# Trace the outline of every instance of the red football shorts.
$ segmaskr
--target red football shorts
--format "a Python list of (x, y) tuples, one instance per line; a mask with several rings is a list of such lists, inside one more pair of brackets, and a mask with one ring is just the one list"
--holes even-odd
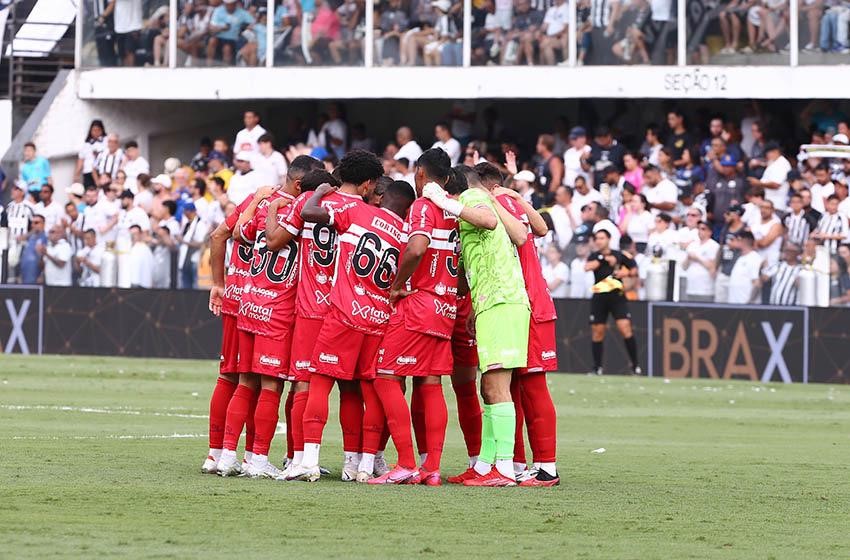
[(451, 349), (454, 367), (477, 367), (479, 362), (475, 339), (469, 333), (467, 327), (467, 322), (469, 315), (472, 311), (467, 297), (466, 304), (462, 304), (460, 299), (458, 302), (457, 311), (457, 316), (451, 342)]
[(310, 376), (311, 359), (316, 341), (324, 323), (324, 319), (313, 319), (300, 317), (296, 317), (292, 341), (292, 345), (290, 354), (289, 377), (290, 381), (301, 382), (309, 382)]
[(378, 352), (376, 370), (378, 374), (405, 376), (451, 375), (452, 371), (452, 361), (451, 340), (406, 329), (403, 309), (400, 305), (392, 316)]
[(311, 359), (310, 372), (324, 375), (343, 380), (366, 379), (374, 379), (376, 355), (383, 337), (379, 335), (371, 335), (355, 329), (343, 323), (343, 314), (333, 306), (325, 318), (316, 341)]
[(233, 374), (238, 372), (239, 341), (239, 332), (236, 326), (237, 321), (235, 316), (227, 314), (222, 314), (222, 339), (220, 359), (220, 374)]
[(254, 334), (243, 330), (238, 330), (238, 356), (237, 373), (252, 373), (254, 346)]
[(290, 350), (292, 337), (290, 328), (288, 333), (280, 339), (274, 339), (261, 335), (255, 335), (254, 340), (252, 364), (252, 372), (281, 379), (287, 379), (289, 372)]
[(558, 363), (557, 361), (555, 320), (542, 322), (535, 322), (533, 317), (530, 322), (527, 361), (528, 366), (517, 370), (519, 374), (557, 371)]

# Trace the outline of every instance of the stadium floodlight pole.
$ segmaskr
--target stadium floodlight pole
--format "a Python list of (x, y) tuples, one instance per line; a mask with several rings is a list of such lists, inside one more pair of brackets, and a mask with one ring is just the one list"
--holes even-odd
[(471, 46), (472, 24), (472, 0), (464, 0), (463, 9), (463, 41), (462, 45), (463, 61), (463, 67), (467, 67), (471, 66)]
[(677, 0), (677, 62), (678, 66), (687, 66), (687, 39), (686, 35), (687, 31), (687, 0)]
[(569, 7), (570, 19), (568, 25), (568, 36), (569, 40), (568, 49), (568, 63), (569, 67), (575, 67), (577, 64), (577, 24), (576, 20), (577, 16), (577, 4), (576, 0), (569, 0)]
[(177, 22), (178, 4), (177, 0), (169, 0), (169, 26), (168, 49), (168, 68), (176, 68), (177, 64)]
[[(78, 0), (77, 5), (77, 11), (75, 25), (75, 38), (74, 65), (77, 70), (82, 66), (82, 58), (83, 36), (84, 30), (83, 26), (84, 20), (84, 2)], [(14, 5), (9, 9), (14, 10)], [(9, 66), (13, 66), (11, 62)]]
[(368, 0), (366, 3), (365, 22), (364, 53), (364, 66), (368, 68), (374, 66), (374, 0)]
[(266, 28), (272, 31), (266, 33), (266, 44), (262, 46), (266, 50), (265, 65), (268, 69), (274, 67), (274, 27), (273, 23), (274, 19), (273, 15), (275, 10), (274, 0), (267, 0), (267, 12), (266, 17), (267, 19)]
[(790, 66), (795, 67), (799, 65), (799, 4), (796, 2), (790, 2), (789, 20), (790, 58), (789, 62)]

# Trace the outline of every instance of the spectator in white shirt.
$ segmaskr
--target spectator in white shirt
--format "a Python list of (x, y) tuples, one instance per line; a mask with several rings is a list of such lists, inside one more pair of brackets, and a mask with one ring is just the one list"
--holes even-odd
[(321, 128), (318, 136), (325, 139), (325, 147), (333, 152), (337, 160), (341, 159), (345, 154), (347, 150), (347, 123), (345, 122), (342, 107), (337, 103), (331, 103), (328, 107), (327, 115), (328, 119)]
[(116, 249), (120, 252), (129, 251), (132, 244), (130, 229), (135, 226), (146, 232), (150, 231), (150, 218), (144, 210), (134, 204), (134, 196), (131, 191), (126, 190), (121, 194), (120, 201), (120, 210), (118, 216), (116, 239)]
[(124, 160), (121, 166), (121, 170), (123, 170), (126, 176), (125, 182), (126, 188), (129, 188), (135, 195), (137, 192), (137, 177), (141, 174), (150, 174), (150, 167), (148, 161), (140, 155), (137, 142), (133, 141), (129, 141), (125, 143), (124, 152)]
[(159, 220), (157, 226), (152, 229), (151, 243), (154, 259), (152, 288), (168, 289), (172, 287), (172, 253), (177, 249), (177, 239), (180, 233), (180, 226), (174, 216), (176, 212), (176, 203), (172, 200), (164, 200), (153, 216)]
[(103, 189), (103, 194), (94, 208), (100, 223), (100, 228), (98, 229), (99, 239), (106, 243), (115, 242), (117, 235), (117, 226), (121, 204), (118, 198), (122, 192), (119, 186), (109, 185)]
[(825, 214), (825, 202), (828, 197), (834, 194), (835, 190), (834, 184), (830, 179), (830, 170), (828, 164), (822, 163), (815, 168), (815, 182), (810, 186), (811, 196), (811, 208), (817, 211), (821, 214)]
[(258, 139), (259, 152), (264, 160), (268, 163), (273, 170), (277, 181), (268, 184), (285, 184), (288, 168), (288, 164), (285, 157), (278, 151), (274, 147), (274, 137), (269, 133), (265, 133)]
[(761, 257), (754, 249), (755, 240), (751, 232), (745, 230), (737, 234), (735, 243), (741, 252), (731, 271), (729, 280), (728, 303), (739, 304), (747, 304), (756, 302), (756, 297), (759, 291), (761, 270), (763, 261)]
[(700, 208), (692, 206), (686, 210), (685, 217), (685, 223), (680, 226), (676, 232), (677, 242), (680, 248), (684, 251), (695, 241), (699, 240), (699, 234), (698, 225), (701, 220), (706, 219)]
[(576, 247), (576, 257), (571, 261), (570, 268), (569, 298), (590, 299), (592, 293), (591, 289), (595, 282), (593, 272), (585, 270), (588, 255), (590, 254), (590, 246), (586, 238), (579, 238)]
[(149, 289), (153, 287), (154, 258), (151, 249), (145, 241), (142, 233), (142, 229), (138, 226), (131, 226), (130, 230), (132, 245), (128, 261), (130, 269), (130, 277), (131, 287), (136, 288), (144, 288)]
[(101, 283), (100, 275), (103, 257), (105, 250), (103, 243), (98, 243), (97, 233), (93, 229), (89, 229), (84, 234), (84, 246), (82, 250), (78, 252), (75, 258), (75, 267), (80, 275), (80, 286), (85, 287), (100, 287)]
[(572, 210), (573, 204), (573, 192), (571, 188), (563, 186), (559, 186), (555, 193), (555, 204), (549, 209), (549, 213), (552, 220), (555, 238), (558, 248), (562, 251), (568, 246), (573, 238), (573, 233), (580, 223), (580, 211), (577, 218)]
[(651, 165), (646, 168), (644, 175), (644, 186), (641, 192), (646, 198), (649, 204), (650, 211), (656, 216), (662, 212), (670, 212), (674, 210), (678, 199), (678, 188), (669, 178), (662, 178), (660, 168)]
[(53, 199), (54, 187), (48, 184), (44, 184), (41, 188), (39, 197), (40, 201), (35, 205), (33, 210), (35, 214), (42, 215), (45, 219), (45, 228), (48, 232), (51, 231), (54, 225), (62, 223), (66, 216), (63, 206), (58, 202)]
[(460, 143), (452, 137), (450, 126), (447, 122), (440, 121), (435, 126), (435, 134), (437, 141), (433, 144), (432, 148), (439, 148), (446, 152), (449, 156), (453, 166), (459, 163), (462, 151)]
[(586, 181), (590, 181), (592, 175), (583, 168), (582, 161), (586, 165), (591, 153), (591, 147), (587, 142), (587, 135), (586, 130), (582, 127), (575, 127), (570, 130), (569, 136), (570, 146), (564, 153), (564, 184), (571, 187), (575, 186), (576, 178), (580, 176), (585, 178)]
[(594, 234), (601, 230), (608, 232), (610, 240), (609, 245), (612, 250), (620, 250), (620, 242), (621, 234), (618, 228), (609, 218), (609, 210), (598, 202), (592, 203), (594, 210), (594, 218), (595, 222), (592, 229), (592, 233)]
[(405, 157), (412, 165), (417, 162), (423, 151), (416, 141), (414, 140), (412, 131), (408, 126), (403, 126), (396, 131), (396, 140), (399, 148), (393, 158), (397, 160)]
[(44, 284), (48, 286), (72, 286), (72, 248), (66, 240), (64, 227), (60, 224), (56, 224), (48, 231), (48, 245), (38, 244), (36, 249), (43, 257), (43, 271)]
[(747, 179), (751, 187), (762, 187), (765, 191), (765, 199), (771, 201), (776, 209), (783, 212), (787, 209), (787, 201), (789, 186), (787, 179), (788, 173), (792, 168), (790, 163), (782, 154), (778, 143), (771, 141), (766, 144), (765, 151), (767, 166), (761, 178), (751, 177)]
[(237, 133), (233, 147), (235, 152), (245, 151), (248, 152), (256, 152), (258, 149), (258, 144), (259, 138), (267, 132), (260, 124), (260, 117), (258, 112), (254, 110), (246, 110), (243, 115), (244, 128)]
[(620, 230), (625, 235), (629, 235), (634, 242), (639, 253), (645, 253), (650, 235), (655, 229), (655, 220), (652, 214), (648, 209), (648, 203), (644, 194), (636, 194), (625, 207), (625, 211), (622, 219), (620, 223)]
[(542, 267), (542, 273), (548, 289), (552, 298), (567, 298), (569, 295), (569, 267), (562, 260), (562, 254), (557, 245), (551, 244), (545, 249), (545, 261)]
[(682, 265), (686, 272), (686, 301), (701, 302), (714, 302), (714, 272), (716, 268), (717, 256), (719, 249), (719, 244), (711, 238), (713, 228), (705, 221), (699, 221), (697, 227), (699, 238), (688, 245), (685, 258)]
[(229, 200), (238, 206), (244, 200), (255, 193), (260, 186), (261, 178), (258, 173), (254, 172), (251, 161), (252, 157), (250, 152), (242, 151), (237, 154), (234, 160), (234, 166), (237, 171), (230, 179), (227, 193)]
[(783, 240), (783, 226), (776, 214), (773, 202), (766, 200), (760, 204), (760, 219), (758, 223), (750, 226), (755, 240), (755, 246), (766, 266), (771, 266), (775, 264), (779, 261), (781, 247)]
[(675, 259), (679, 253), (677, 243), (676, 231), (671, 228), (672, 219), (669, 214), (661, 213), (655, 216), (655, 229), (649, 236), (647, 247), (647, 256), (657, 256), (663, 259)]
[(209, 225), (199, 216), (194, 203), (189, 203), (184, 206), (184, 224), (182, 235), (178, 236), (179, 247), (178, 268), (181, 274), (181, 289), (197, 289), (197, 275), (201, 252), (209, 232)]
[(545, 14), (542, 26), (543, 36), (540, 42), (541, 58), (541, 63), (548, 66), (553, 66), (559, 63), (554, 52), (560, 49), (563, 60), (567, 55), (569, 21), (571, 12), (568, 3), (564, 0), (555, 0), (555, 4), (548, 8)]
[(582, 176), (578, 176), (575, 181), (575, 186), (573, 191), (572, 202), (573, 216), (576, 221), (580, 222), (580, 216), (581, 208), (593, 202), (601, 202), (602, 198), (601, 193), (594, 189), (590, 188), (588, 181)]

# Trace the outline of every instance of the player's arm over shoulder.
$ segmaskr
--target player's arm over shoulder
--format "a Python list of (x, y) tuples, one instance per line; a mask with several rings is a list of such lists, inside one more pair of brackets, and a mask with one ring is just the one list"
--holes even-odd
[(487, 196), (483, 191), (470, 189), (461, 194), (460, 201), (465, 205), (459, 217), (463, 220), (478, 228), (490, 230), (495, 230), (498, 225), (499, 220), (490, 201)]

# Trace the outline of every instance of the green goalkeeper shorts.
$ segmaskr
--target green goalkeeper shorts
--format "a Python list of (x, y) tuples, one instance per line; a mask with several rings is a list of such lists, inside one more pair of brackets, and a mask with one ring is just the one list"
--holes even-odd
[(475, 322), (476, 338), (479, 360), (479, 367), (482, 372), (498, 369), (506, 369), (525, 368), (527, 364), (527, 356), (530, 313), (528, 307), (522, 304), (510, 304), (506, 303), (496, 305), (478, 314)]

